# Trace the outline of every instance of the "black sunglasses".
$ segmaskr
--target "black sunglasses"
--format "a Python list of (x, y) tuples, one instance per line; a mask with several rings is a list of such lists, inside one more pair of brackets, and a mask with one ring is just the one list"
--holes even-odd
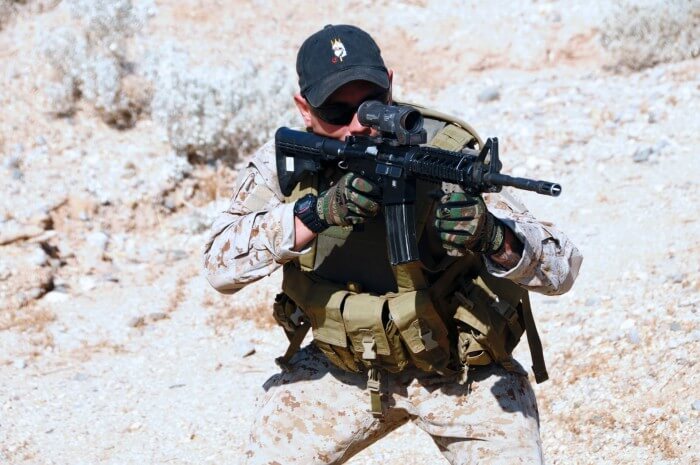
[(360, 105), (366, 101), (373, 100), (377, 100), (387, 104), (389, 99), (389, 90), (383, 90), (374, 94), (368, 96), (360, 102), (356, 104), (340, 103), (334, 103), (324, 104), (318, 107), (310, 107), (313, 114), (325, 122), (335, 125), (346, 125), (350, 124)]

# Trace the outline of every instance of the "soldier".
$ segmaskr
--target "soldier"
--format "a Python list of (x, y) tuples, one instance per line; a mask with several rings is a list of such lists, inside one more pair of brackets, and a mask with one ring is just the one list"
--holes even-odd
[[(523, 332), (527, 330), (538, 380), (546, 379), (526, 290), (557, 296), (571, 288), (583, 258), (566, 236), (550, 224), (537, 221), (511, 193), (470, 196), (454, 186), (443, 185), (443, 197), (427, 196), (429, 185), (419, 186), (417, 209), (420, 263), (392, 267), (388, 262), (379, 186), (338, 166), (327, 166), (322, 176), (305, 178), (289, 198), (281, 193), (277, 175), (273, 140), (259, 149), (241, 174), (230, 206), (215, 222), (204, 254), (208, 280), (219, 292), (232, 293), (283, 266), (283, 292), (275, 303), (274, 314), (291, 339), (290, 351), (279, 361), (285, 370), (267, 380), (262, 406), (253, 426), (245, 456), (249, 464), (339, 464), (409, 420), (430, 435), (449, 463), (542, 463), (537, 404), (525, 371), (509, 355)], [(351, 135), (371, 135), (374, 131), (357, 123), (357, 107), (366, 100), (391, 101), (392, 71), (386, 68), (376, 42), (356, 26), (328, 26), (306, 39), (296, 57), (300, 91), (293, 98), (308, 130), (340, 141)], [(424, 109), (430, 144), (452, 150), (480, 146), (481, 140), (467, 124)], [(313, 330), (313, 343), (297, 351), (309, 324)]]

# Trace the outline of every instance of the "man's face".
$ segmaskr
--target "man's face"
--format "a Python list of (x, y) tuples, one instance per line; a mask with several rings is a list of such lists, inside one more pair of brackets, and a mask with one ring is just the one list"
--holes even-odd
[[(348, 124), (333, 124), (323, 120), (299, 93), (295, 97), (295, 102), (306, 125), (316, 134), (343, 141), (349, 135), (375, 135), (373, 129), (362, 126), (358, 121), (356, 112)], [(365, 81), (352, 81), (337, 89), (322, 105), (343, 104), (357, 108), (362, 102), (381, 94), (383, 89), (372, 83)]]

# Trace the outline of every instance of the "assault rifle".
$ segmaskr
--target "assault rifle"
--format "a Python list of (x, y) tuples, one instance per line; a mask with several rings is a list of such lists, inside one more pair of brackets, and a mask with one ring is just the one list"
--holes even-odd
[(276, 162), (281, 190), (284, 195), (289, 196), (304, 174), (320, 172), (323, 163), (336, 163), (340, 168), (354, 172), (378, 184), (382, 189), (382, 206), (386, 223), (389, 258), (392, 265), (419, 260), (415, 221), (416, 179), (457, 184), (466, 192), (476, 195), (488, 192), (498, 192), (505, 186), (532, 191), (543, 195), (558, 196), (562, 187), (556, 183), (509, 176), (500, 173), (502, 165), (499, 159), (497, 138), (489, 138), (479, 151), (468, 149), (456, 152), (420, 145), (426, 143), (426, 132), (423, 128), (423, 117), (417, 109), (409, 106), (386, 105), (378, 101), (366, 101), (358, 108), (358, 119), (362, 125), (376, 129), (378, 136), (348, 136), (344, 142), (283, 127), (278, 129), (275, 134)]

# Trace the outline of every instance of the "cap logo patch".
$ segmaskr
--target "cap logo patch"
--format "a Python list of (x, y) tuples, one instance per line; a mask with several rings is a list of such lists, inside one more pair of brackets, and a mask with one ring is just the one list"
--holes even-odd
[(339, 38), (331, 40), (332, 49), (334, 53), (334, 57), (331, 59), (332, 63), (337, 63), (338, 61), (342, 62), (343, 58), (347, 56), (347, 53), (344, 45)]

